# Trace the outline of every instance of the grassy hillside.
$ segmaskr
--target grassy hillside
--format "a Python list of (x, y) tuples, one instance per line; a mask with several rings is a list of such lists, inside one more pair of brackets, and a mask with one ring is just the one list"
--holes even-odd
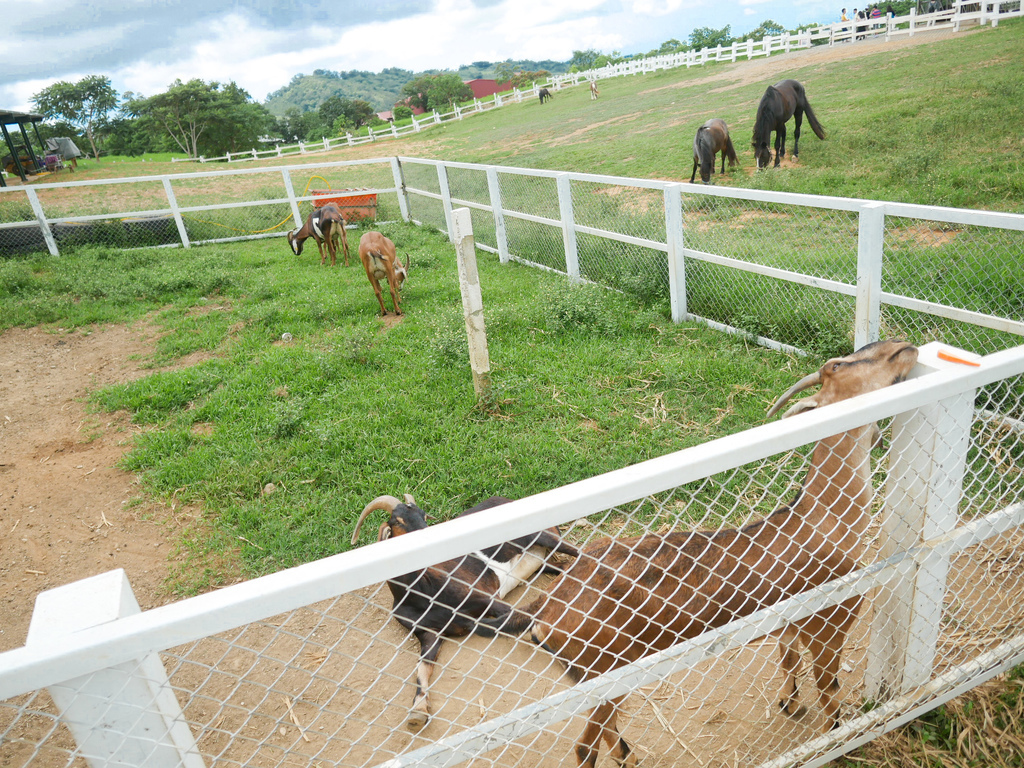
[[(378, 73), (356, 70), (337, 72), (329, 70), (315, 70), (312, 75), (300, 74), (294, 76), (288, 85), (268, 95), (265, 105), (273, 115), (282, 116), (291, 108), (297, 108), (301, 111), (314, 110), (324, 101), (332, 96), (350, 99), (361, 99), (370, 103), (377, 111), (388, 110), (400, 99), (402, 86), (414, 79), (418, 73), (398, 68), (388, 68)], [(477, 61), (459, 68), (456, 73), (464, 80), (495, 77), (495, 62)], [(568, 62), (520, 60), (508, 63), (521, 66), (526, 71), (544, 70), (554, 73), (568, 72)], [(440, 73), (442, 70), (427, 70), (431, 73)]]
[[(714, 115), (729, 123), (741, 168), (714, 181), (727, 185), (1009, 211), (1024, 211), (1024, 20), (972, 31), (884, 43), (859, 43), (817, 48), (759, 60), (673, 70), (602, 81), (600, 100), (591, 102), (585, 88), (562, 91), (545, 105), (530, 101), (425, 133), (421, 137), (339, 152), (338, 157), (402, 154), (478, 162), (688, 181), (692, 167), (692, 140), (697, 127)], [(820, 142), (805, 125), (798, 165), (755, 175), (750, 140), (757, 104), (766, 86), (789, 76), (803, 82), (812, 105), (829, 136)]]
[[(713, 115), (729, 123), (741, 166), (715, 179), (715, 184), (1009, 211), (1024, 211), (1024, 20), (958, 33), (927, 34), (888, 43), (871, 41), (805, 50), (758, 60), (672, 70), (602, 81), (600, 100), (591, 101), (585, 87), (563, 90), (543, 106), (531, 100), (402, 138), (310, 156), (304, 162), (399, 155), (687, 181), (692, 170), (692, 140), (697, 127)], [(821, 142), (807, 129), (803, 137), (799, 164), (756, 174), (749, 144), (757, 104), (766, 86), (788, 77), (801, 80), (829, 138)], [(162, 173), (180, 173), (201, 166), (158, 162), (104, 162), (82, 161), (76, 179)]]

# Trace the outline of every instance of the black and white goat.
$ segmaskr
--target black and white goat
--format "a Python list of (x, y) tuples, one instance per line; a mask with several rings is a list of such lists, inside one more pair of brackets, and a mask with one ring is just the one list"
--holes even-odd
[[(321, 254), (321, 265), (325, 264), (325, 256), (329, 253), (331, 266), (335, 266), (338, 241), (342, 246), (345, 266), (349, 266), (349, 249), (346, 233), (346, 223), (339, 207), (333, 203), (327, 203), (311, 212), (302, 226), (289, 232), (286, 238), (295, 255), (301, 255), (305, 240), (313, 236)], [(323, 250), (326, 243), (327, 253)]]
[[(427, 690), (438, 653), (444, 638), (465, 637), (480, 629), (480, 633), (489, 636), (493, 631), (478, 626), (479, 620), (487, 618), (502, 623), (511, 608), (500, 600), (538, 572), (561, 573), (562, 569), (549, 560), (550, 553), (557, 552), (575, 558), (580, 552), (560, 538), (558, 529), (554, 527), (420, 570), (405, 574), (387, 582), (393, 598), (392, 615), (403, 627), (412, 632), (420, 644), (420, 656), (416, 676), (416, 690), (406, 727), (416, 732), (428, 722), (430, 710)], [(389, 519), (379, 527), (378, 541), (427, 528), (426, 516), (408, 493), (403, 503), (393, 496), (381, 496), (370, 502), (361, 513), (352, 536), (352, 544), (356, 544), (361, 524), (373, 511), (382, 510), (389, 512)], [(492, 496), (462, 513), (460, 517), (508, 503), (510, 499)]]

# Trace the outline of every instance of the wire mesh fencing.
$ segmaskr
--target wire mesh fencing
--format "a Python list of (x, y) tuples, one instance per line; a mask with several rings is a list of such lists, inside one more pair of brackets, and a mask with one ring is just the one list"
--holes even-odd
[[(131, 755), (132, 764), (208, 766), (532, 764), (572, 765), (593, 706), (612, 700), (618, 732), (642, 765), (815, 765), (910, 714), (1024, 657), (1024, 477), (1024, 427), (1005, 413), (1021, 408), (1024, 348), (988, 356), (977, 369), (930, 358), (916, 380), (837, 413), (802, 415), (505, 506), (503, 514), (481, 513), (197, 598), (61, 637), (30, 632), (29, 647), (0, 655), (0, 758), (9, 766), (70, 766)], [(584, 554), (547, 557), (563, 574), (543, 574), (507, 596), (508, 603), (532, 620), (527, 630), (445, 639), (429, 682), (429, 719), (416, 715), (420, 643), (396, 618), (390, 579), (440, 561), (441, 582), (403, 582), (409, 593), (429, 599), (488, 587), (457, 567), (465, 554), (559, 521), (562, 538)], [(807, 648), (783, 663), (787, 626), (804, 630)], [(63, 605), (93, 601), (97, 586), (84, 583)], [(598, 622), (563, 643), (556, 632), (581, 622)], [(450, 606), (475, 623), (482, 616), (467, 600)], [(816, 518), (802, 503), (827, 496), (827, 509)], [(884, 441), (875, 443), (866, 422), (880, 416)], [(616, 741), (589, 744), (605, 755)], [(819, 493), (822, 474), (835, 493)], [(187, 638), (165, 648), (160, 637)]]

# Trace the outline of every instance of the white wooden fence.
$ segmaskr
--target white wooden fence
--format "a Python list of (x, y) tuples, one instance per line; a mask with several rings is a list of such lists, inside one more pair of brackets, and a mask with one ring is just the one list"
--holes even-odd
[(532, 88), (521, 89), (455, 106), (451, 112), (416, 115), (407, 126), (368, 127), (366, 136), (323, 137), (319, 142), (301, 142), (263, 150), (255, 149), (209, 158), (172, 158), (172, 162), (234, 162), (317, 153), (414, 134), (430, 127), (529, 99), (536, 99), (541, 88), (558, 90), (597, 80), (642, 74), (664, 69), (699, 66), (712, 62), (733, 62), (809, 48), (815, 45), (847, 43), (857, 40), (882, 37), (887, 41), (904, 36), (943, 30), (957, 31), (974, 24), (997, 26), (1000, 20), (1021, 16), (1021, 0), (954, 0), (949, 8), (919, 15), (913, 7), (906, 16), (834, 23), (808, 28), (795, 34), (785, 32), (778, 36), (767, 36), (759, 41), (736, 41), (730, 45), (633, 59), (581, 72), (553, 75), (548, 82), (533, 84)]

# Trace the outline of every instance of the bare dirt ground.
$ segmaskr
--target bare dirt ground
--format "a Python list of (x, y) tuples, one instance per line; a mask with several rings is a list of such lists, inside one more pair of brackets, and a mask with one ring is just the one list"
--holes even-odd
[(89, 390), (108, 384), (130, 380), (148, 373), (141, 367), (152, 346), (152, 334), (145, 329), (113, 327), (83, 333), (36, 329), (12, 329), (0, 334), (0, 617), (0, 651), (23, 645), (36, 595), (42, 591), (116, 568), (124, 568), (144, 609), (168, 600), (161, 587), (166, 577), (171, 529), (147, 518), (152, 509), (130, 503), (137, 495), (133, 475), (116, 468), (133, 430), (124, 415), (88, 415), (84, 398)]

